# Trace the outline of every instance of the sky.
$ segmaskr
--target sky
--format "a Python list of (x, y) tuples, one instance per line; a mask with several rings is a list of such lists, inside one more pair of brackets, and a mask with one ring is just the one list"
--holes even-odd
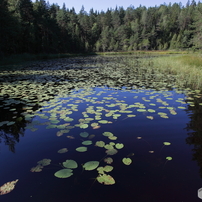
[(165, 3), (168, 4), (171, 2), (172, 4), (176, 2), (177, 3), (181, 2), (183, 6), (184, 5), (185, 6), (188, 0), (144, 0), (46, 0), (47, 3), (49, 1), (50, 4), (57, 3), (61, 8), (65, 2), (66, 8), (72, 9), (70, 8), (74, 7), (77, 14), (81, 9), (82, 5), (84, 6), (85, 11), (89, 12), (91, 8), (98, 11), (106, 11), (108, 7), (109, 8), (115, 9), (115, 7), (123, 6), (124, 10), (125, 9), (131, 5), (132, 5), (136, 8), (137, 6), (138, 8), (140, 4), (143, 6), (149, 7), (153, 7), (158, 6)]

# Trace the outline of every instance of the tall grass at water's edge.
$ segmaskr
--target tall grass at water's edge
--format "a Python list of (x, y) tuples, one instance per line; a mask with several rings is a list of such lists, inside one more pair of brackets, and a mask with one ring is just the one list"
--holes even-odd
[(195, 89), (202, 89), (202, 55), (200, 54), (188, 54), (186, 55), (182, 55), (166, 57), (161, 57), (151, 58), (148, 66), (151, 66), (158, 69), (160, 72), (164, 73), (174, 74), (178, 77), (179, 82), (182, 81), (186, 83), (186, 86), (189, 86)]

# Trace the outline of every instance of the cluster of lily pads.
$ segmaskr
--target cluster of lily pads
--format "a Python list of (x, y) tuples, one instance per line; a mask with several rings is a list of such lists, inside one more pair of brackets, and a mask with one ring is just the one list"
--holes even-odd
[[(118, 143), (112, 142), (106, 143), (103, 141), (96, 141), (94, 145), (94, 146), (105, 149), (106, 156), (105, 156), (103, 161), (104, 163), (109, 164), (104, 166), (99, 166), (102, 160), (98, 161), (89, 161), (83, 164), (82, 167), (85, 170), (89, 171), (97, 169), (98, 175), (95, 179), (100, 183), (106, 185), (110, 185), (115, 184), (115, 180), (112, 176), (107, 173), (113, 171), (113, 166), (108, 165), (114, 163), (113, 162), (113, 158), (109, 157), (118, 153), (118, 150), (122, 149), (125, 145), (122, 143)], [(62, 169), (54, 173), (54, 177), (55, 176), (59, 178), (67, 178), (72, 176), (73, 174), (73, 169), (75, 169), (79, 167), (77, 162), (75, 160), (69, 159), (68, 159), (61, 164)], [(30, 172), (41, 172), (44, 166), (50, 165), (51, 163), (51, 159), (43, 159), (39, 161), (38, 161), (36, 166), (31, 168)], [(109, 132), (105, 132), (104, 131), (103, 136), (108, 137), (109, 140), (117, 140), (117, 138), (113, 133)], [(123, 157), (122, 160), (123, 164), (128, 165), (132, 164), (132, 159), (128, 157)], [(87, 151), (87, 147), (81, 146), (83, 147), (78, 147), (77, 146), (76, 151), (81, 152), (85, 152)], [(81, 144), (86, 146), (94, 143), (90, 140), (84, 140)], [(86, 138), (90, 135), (86, 132), (81, 132), (80, 135), (81, 137)], [(58, 153), (65, 153), (68, 151), (67, 148), (63, 148), (59, 150), (58, 149)]]
[[(112, 171), (114, 168), (111, 164), (113, 164), (113, 157), (109, 157), (118, 153), (118, 150), (121, 150), (124, 146), (124, 144), (119, 142), (113, 142), (116, 141), (118, 137), (113, 134), (114, 133), (108, 132), (103, 132), (102, 135), (106, 137), (107, 137), (110, 142), (107, 143), (101, 140), (99, 141), (94, 142), (94, 146), (98, 148), (102, 148), (105, 149), (105, 153), (106, 155), (100, 161), (96, 160), (86, 162), (80, 165), (74, 160), (70, 159), (65, 160), (64, 162), (60, 163), (61, 169), (54, 173), (54, 176), (58, 178), (67, 178), (71, 177), (74, 173), (72, 172), (80, 166), (84, 170), (88, 171), (97, 170), (98, 174), (96, 178), (97, 181), (102, 184), (107, 185), (111, 185), (115, 184), (115, 180), (111, 175), (107, 174)], [(75, 150), (79, 152), (85, 152), (88, 150), (86, 146), (92, 145), (94, 141), (88, 139), (94, 138), (87, 132), (81, 132), (79, 137), (86, 138), (89, 140), (82, 140), (82, 145), (86, 145), (85, 146), (77, 147)], [(51, 159), (43, 159), (39, 161), (38, 161), (36, 166), (31, 168), (30, 172), (41, 172), (44, 167), (51, 164)], [(130, 165), (132, 163), (132, 159), (128, 157), (129, 155), (128, 155), (125, 157), (121, 159), (122, 163), (126, 165)], [(58, 149), (58, 153), (64, 153), (68, 152), (68, 148), (63, 148), (59, 150)], [(169, 142), (163, 142), (163, 145), (160, 151), (162, 150), (164, 146), (168, 146), (172, 144)], [(169, 161), (173, 158), (169, 156), (165, 158), (167, 160), (164, 164), (164, 165)], [(108, 164), (103, 166), (100, 165), (104, 163)], [(142, 137), (137, 137), (137, 139), (142, 139)], [(152, 153), (155, 151), (150, 151), (148, 152)], [(131, 154), (130, 156), (132, 156), (135, 154)]]
[[(176, 115), (178, 110), (182, 109), (186, 109), (187, 105), (183, 98), (173, 99), (178, 94), (174, 94), (168, 91), (158, 91), (132, 90), (124, 90), (117, 92), (108, 93), (109, 90), (101, 88), (97, 88), (96, 90), (92, 89), (82, 90), (76, 93), (72, 93), (65, 98), (57, 95), (53, 100), (41, 102), (41, 108), (31, 113), (23, 113), (25, 120), (30, 121), (35, 117), (39, 117), (26, 126), (27, 129), (34, 131), (38, 129), (33, 126), (40, 125), (47, 125), (47, 129), (55, 128), (59, 129), (56, 136), (61, 136), (66, 133), (69, 133), (73, 128), (78, 127), (82, 129), (92, 128), (93, 129), (99, 129), (104, 124), (110, 124), (130, 118), (134, 118), (141, 115), (145, 116), (148, 119), (152, 120), (159, 117), (167, 119), (171, 115)], [(129, 99), (131, 103), (127, 103), (127, 95), (138, 94)], [(81, 117), (79, 120), (74, 120), (75, 115)], [(41, 121), (45, 118), (46, 122)]]
[[(171, 89), (180, 87), (176, 83), (175, 75), (170, 75), (171, 80), (159, 78), (155, 70), (145, 67), (133, 64), (133, 58), (117, 57), (104, 57), (99, 56), (97, 57), (93, 57), (70, 59), (51, 60), (46, 62), (34, 63), (19, 70), (7, 71), (0, 71), (0, 85), (1, 89), (0, 96), (0, 108), (7, 110), (13, 113), (13, 118), (10, 120), (0, 120), (0, 126), (7, 125), (9, 126), (14, 125), (19, 117), (28, 119), (34, 116), (33, 112), (47, 101), (49, 101), (53, 104), (50, 100), (56, 101), (57, 97), (71, 97), (74, 92), (82, 88), (91, 90), (93, 88), (97, 86), (107, 86), (114, 89), (120, 89), (124, 86), (131, 90), (136, 91), (137, 94), (146, 89), (156, 89), (160, 93), (168, 90), (165, 89)], [(20, 115), (16, 116), (17, 107), (19, 104), (23, 105), (23, 111)], [(146, 112), (142, 102), (135, 104), (139, 106), (138, 112)], [(167, 103), (160, 98), (156, 101), (162, 103), (162, 108), (167, 106)], [(182, 91), (175, 90), (180, 93), (187, 93), (191, 91), (189, 88)], [(142, 98), (144, 102), (151, 102), (152, 96), (151, 94), (151, 99), (146, 98)], [(165, 114), (159, 111), (159, 115), (164, 118), (169, 117)], [(175, 114), (177, 112), (169, 106), (171, 114)], [(95, 104), (97, 98), (90, 98), (93, 104)], [(148, 108), (148, 112), (155, 113), (154, 109)], [(152, 120), (153, 116), (147, 115), (147, 118)], [(195, 105), (189, 99), (190, 105)], [(115, 104), (109, 104), (109, 107), (113, 107)], [(83, 97), (83, 101), (87, 101), (89, 100)], [(154, 103), (150, 103), (150, 106), (154, 106)], [(119, 116), (114, 113), (113, 117)], [(177, 106), (180, 108), (185, 108), (182, 106)], [(82, 102), (82, 99), (76, 103)], [(129, 60), (131, 64), (127, 64)], [(168, 97), (165, 99), (173, 99)]]

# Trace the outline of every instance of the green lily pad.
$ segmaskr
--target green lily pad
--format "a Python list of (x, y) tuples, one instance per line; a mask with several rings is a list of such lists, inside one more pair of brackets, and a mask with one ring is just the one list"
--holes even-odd
[(75, 149), (77, 150), (76, 151), (80, 152), (84, 152), (87, 151), (87, 147), (79, 147)]
[(136, 115), (134, 115), (130, 114), (132, 115), (127, 115), (127, 117), (130, 117), (128, 118), (132, 117), (136, 117)]
[(152, 116), (146, 116), (148, 119), (153, 120), (155, 118)]
[(114, 160), (110, 157), (106, 158), (105, 157), (104, 162), (106, 162), (107, 164), (111, 164), (113, 161)]
[(109, 137), (115, 136), (112, 134), (114, 133), (109, 132), (104, 132), (103, 135)]
[(67, 178), (73, 175), (72, 170), (70, 169), (62, 169), (58, 171), (54, 174), (54, 175), (59, 178)]
[(157, 112), (156, 111), (152, 109), (148, 109), (148, 112), (153, 113)]
[(146, 109), (137, 109), (138, 112), (146, 112)]
[(96, 146), (100, 147), (104, 147), (105, 146), (105, 142), (101, 141), (97, 141), (95, 145)]
[(108, 138), (111, 140), (116, 140), (118, 138), (115, 136), (109, 136)]
[(15, 122), (11, 121), (7, 123), (7, 127), (8, 126), (15, 124)]
[(103, 169), (105, 173), (106, 172), (111, 172), (113, 170), (113, 166), (106, 165)]
[(84, 129), (88, 128), (88, 124), (84, 124), (80, 125), (80, 128)]
[(106, 120), (100, 120), (97, 122), (104, 124), (108, 123), (108, 121)]
[(167, 160), (172, 160), (172, 157), (166, 157)]
[(186, 109), (186, 107), (180, 106), (177, 107), (180, 109)]
[(107, 144), (103, 147), (108, 150), (113, 149), (114, 149), (113, 145)]
[(50, 164), (51, 160), (52, 159), (43, 159), (39, 161), (36, 163), (42, 166), (46, 166)]
[(84, 169), (89, 171), (92, 170), (96, 169), (98, 167), (99, 163), (99, 161), (88, 161), (90, 162), (86, 162), (83, 166)]
[(170, 145), (172, 143), (168, 142), (163, 142), (164, 145)]
[(86, 140), (88, 141), (83, 141), (82, 144), (85, 145), (91, 145), (92, 143), (92, 141), (90, 140)]
[(125, 165), (130, 165), (132, 162), (133, 161), (129, 158), (123, 158), (122, 161)]
[(121, 149), (125, 146), (121, 143), (118, 143), (114, 146), (118, 149)]
[(80, 135), (81, 137), (85, 138), (89, 136), (89, 133), (85, 132), (81, 132)]
[(99, 183), (106, 185), (111, 185), (115, 184), (115, 181), (113, 177), (109, 175), (103, 174), (101, 174), (96, 178)]
[(73, 169), (78, 167), (78, 165), (76, 161), (72, 160), (66, 160), (66, 161), (62, 163), (65, 168), (69, 168)]
[(115, 149), (110, 149), (106, 150), (107, 155), (115, 155), (118, 151)]
[(32, 167), (30, 171), (33, 172), (41, 172), (43, 168), (44, 167), (40, 165), (36, 165), (38, 166)]
[(67, 148), (63, 148), (59, 150), (58, 149), (58, 153), (64, 153), (68, 152), (68, 149)]
[(99, 125), (100, 124), (93, 122), (95, 123), (91, 123), (91, 126), (94, 127)]

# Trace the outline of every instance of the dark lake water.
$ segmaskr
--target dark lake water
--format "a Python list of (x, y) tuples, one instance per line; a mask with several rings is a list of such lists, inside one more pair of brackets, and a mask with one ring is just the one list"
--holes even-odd
[[(163, 90), (159, 91), (142, 89), (137, 90), (106, 88), (94, 88), (74, 90), (67, 94), (60, 95), (41, 103), (39, 109), (32, 112), (32, 117), (25, 115), (25, 124), (20, 134), (12, 128), (16, 123), (9, 126), (1, 125), (0, 161), (0, 185), (13, 180), (19, 179), (14, 190), (7, 194), (0, 196), (0, 201), (13, 202), (13, 201), (40, 202), (47, 201), (51, 202), (106, 201), (137, 201), (141, 202), (146, 201), (181, 201), (185, 202), (192, 201), (200, 201), (197, 196), (198, 189), (202, 187), (201, 172), (201, 142), (200, 131), (197, 131), (201, 124), (199, 116), (200, 105), (187, 103), (187, 97), (191, 98), (195, 94), (185, 95), (184, 92)], [(106, 156), (106, 149), (94, 145), (100, 140), (107, 144), (111, 142), (124, 144), (123, 149), (117, 149), (118, 153), (110, 156), (113, 160), (113, 170), (107, 174), (114, 178), (116, 184), (110, 185), (100, 184), (96, 179), (98, 173), (96, 169), (90, 171), (82, 169), (82, 165), (89, 161), (99, 161), (101, 166), (107, 165), (103, 160)], [(79, 166), (73, 170), (73, 175), (68, 178), (58, 178), (53, 175), (62, 168), (61, 163), (69, 159), (75, 160)], [(41, 172), (33, 172), (29, 171), (42, 159), (50, 159), (51, 163), (43, 168)], [(92, 144), (87, 146), (87, 152), (77, 152), (76, 148), (81, 147), (84, 140), (91, 140)], [(112, 141), (102, 133), (110, 132), (118, 138)], [(131, 165), (125, 165), (122, 161), (126, 156), (132, 160)], [(80, 137), (82, 132), (88, 132), (89, 137)], [(90, 124), (97, 123), (100, 128), (94, 129)], [(62, 148), (69, 149), (64, 153), (57, 153)], [(69, 130), (64, 133), (57, 133), (62, 130)], [(82, 124), (88, 124), (86, 128), (82, 128)], [(2, 108), (2, 113), (6, 113), (6, 109)], [(164, 146), (164, 141), (171, 144)], [(172, 160), (167, 160), (166, 157), (172, 157)]]

